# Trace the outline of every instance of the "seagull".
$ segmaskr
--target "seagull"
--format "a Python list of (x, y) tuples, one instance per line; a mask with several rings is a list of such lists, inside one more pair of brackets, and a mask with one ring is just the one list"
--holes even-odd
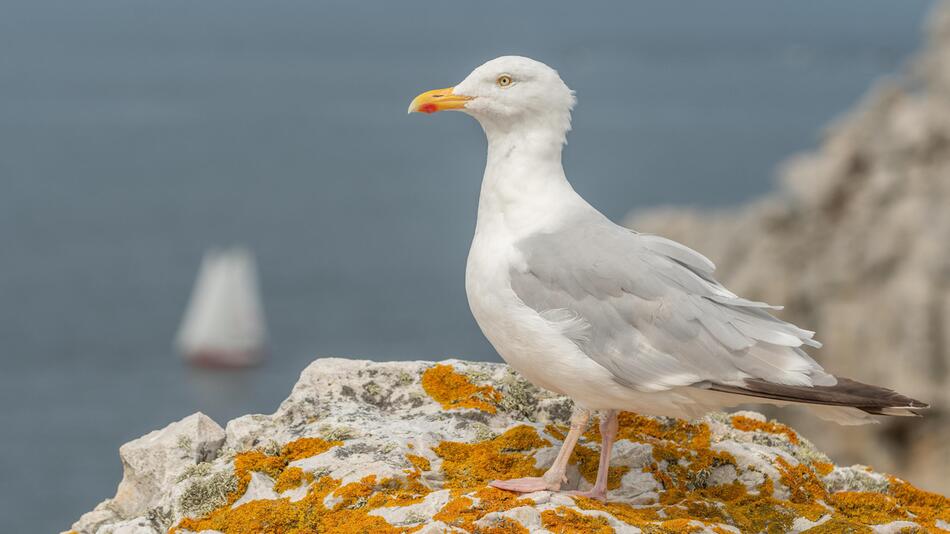
[(688, 418), (749, 402), (809, 406), (818, 417), (844, 424), (875, 422), (871, 415), (915, 416), (928, 405), (883, 388), (831, 375), (802, 349), (820, 346), (813, 333), (772, 316), (777, 307), (739, 297), (714, 279), (714, 264), (700, 253), (664, 237), (636, 232), (615, 224), (584, 200), (568, 183), (561, 160), (576, 98), (554, 69), (527, 57), (503, 56), (479, 66), (456, 86), (424, 92), (411, 101), (409, 112), (460, 111), (478, 120), (487, 138), (487, 159), (480, 194), (475, 232), (466, 267), (465, 286), (470, 308), (482, 332), (501, 356), (514, 369), (535, 385), (569, 397), (575, 402), (570, 429), (552, 466), (541, 476), (491, 482), (494, 487), (515, 492), (558, 491), (565, 482), (569, 457), (594, 412), (599, 413), (602, 440), (597, 478), (591, 490), (573, 493), (605, 501), (610, 453), (618, 431), (618, 411), (627, 410), (649, 415)]

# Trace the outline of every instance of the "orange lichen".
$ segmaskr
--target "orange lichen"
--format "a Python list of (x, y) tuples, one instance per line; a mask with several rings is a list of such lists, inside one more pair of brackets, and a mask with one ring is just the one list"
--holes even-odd
[(682, 533), (692, 533), (701, 531), (702, 528), (690, 524), (692, 520), (685, 518), (675, 519), (661, 522), (659, 526), (669, 532)]
[(742, 431), (751, 432), (758, 431), (775, 434), (782, 434), (786, 436), (792, 444), (799, 444), (800, 440), (796, 432), (790, 428), (777, 422), (771, 421), (766, 422), (740, 415), (736, 415), (731, 418), (732, 426), (736, 429)]
[(472, 444), (446, 441), (433, 448), (433, 452), (443, 459), (442, 466), (446, 488), (469, 488), (485, 486), (490, 480), (542, 475), (544, 470), (536, 468), (533, 453), (539, 448), (549, 446), (549, 442), (541, 438), (535, 429), (526, 425), (519, 425), (492, 439)]
[(581, 510), (597, 510), (606, 512), (612, 515), (621, 521), (636, 526), (640, 526), (649, 524), (661, 520), (658, 510), (652, 507), (636, 507), (625, 503), (613, 502), (604, 502), (597, 500), (584, 497), (575, 498), (575, 503)]
[(780, 472), (780, 481), (788, 488), (791, 495), (789, 500), (794, 503), (799, 504), (813, 503), (818, 500), (828, 501), (828, 493), (818, 476), (810, 467), (805, 464), (792, 465), (780, 455), (775, 461)]
[(828, 462), (814, 461), (811, 464), (814, 469), (818, 474), (822, 476), (826, 476), (831, 473), (834, 469), (834, 464)]
[(889, 477), (890, 484), (889, 493), (905, 509), (914, 515), (916, 521), (933, 529), (937, 528), (935, 524), (938, 519), (950, 524), (950, 498), (934, 493), (919, 489), (906, 482), (895, 477)]
[[(685, 447), (694, 449), (703, 448), (708, 448), (710, 444), (710, 432), (708, 426), (703, 423), (694, 424), (680, 419), (662, 419), (646, 417), (630, 412), (621, 412), (618, 417), (619, 421), (618, 439), (628, 439), (634, 441), (642, 441), (646, 438), (650, 438), (678, 443)], [(599, 431), (595, 430), (599, 439)]]
[(333, 496), (340, 499), (334, 506), (334, 510), (349, 509), (363, 506), (371, 495), (375, 494), (376, 488), (376, 475), (368, 475), (360, 480), (343, 486), (332, 492)]
[(447, 503), (438, 513), (433, 516), (434, 520), (443, 522), (450, 526), (456, 527), (469, 531), (475, 530), (475, 522), (489, 513), (506, 511), (521, 506), (533, 506), (535, 501), (520, 498), (517, 494), (488, 487), (476, 490), (472, 497), (466, 496), (458, 496)]
[(290, 462), (318, 455), (323, 453), (335, 446), (342, 445), (343, 441), (327, 441), (320, 438), (301, 438), (288, 443), (281, 449), (280, 455)]
[(480, 534), (530, 534), (530, 531), (525, 527), (516, 521), (509, 518), (505, 517), (490, 525), (479, 527), (477, 531)]
[[(326, 476), (310, 485), (307, 495), (297, 502), (291, 502), (289, 498), (251, 501), (232, 509), (229, 505), (223, 506), (203, 518), (182, 520), (170, 533), (186, 530), (197, 532), (203, 530), (217, 530), (227, 534), (276, 533), (299, 534), (314, 532), (343, 534), (348, 533), (399, 533), (412, 531), (410, 527), (396, 528), (380, 517), (369, 515), (368, 511), (385, 506), (400, 506), (420, 502), (429, 490), (411, 477), (405, 480), (387, 479), (377, 482), (375, 476), (370, 475), (357, 482), (341, 485), (340, 481)], [(325, 498), (332, 495), (337, 502), (329, 509), (324, 506)]]
[(831, 518), (816, 526), (801, 532), (803, 534), (870, 534), (874, 531), (869, 527), (840, 518)]
[(392, 478), (384, 479), (378, 487), (378, 492), (369, 499), (368, 504), (371, 508), (384, 507), (404, 506), (421, 502), (432, 491), (420, 481), (421, 474), (416, 471), (409, 474), (404, 481)]
[(417, 470), (422, 471), (427, 471), (431, 470), (431, 465), (430, 461), (426, 458), (422, 456), (410, 454), (406, 454), (406, 458)]
[(341, 445), (342, 441), (326, 441), (320, 438), (302, 438), (285, 444), (278, 455), (274, 456), (269, 455), (259, 450), (253, 450), (237, 454), (234, 460), (234, 466), (235, 476), (238, 482), (236, 490), (229, 497), (228, 503), (233, 503), (245, 493), (250, 482), (252, 471), (260, 472), (272, 478), (277, 480), (290, 462), (323, 453), (335, 446)]
[(267, 475), (274, 479), (278, 478), (287, 463), (284, 459), (278, 456), (270, 456), (261, 451), (253, 450), (236, 455), (234, 461), (235, 476), (238, 482), (237, 487), (233, 493), (229, 496), (229, 502), (233, 502), (240, 498), (246, 491), (251, 479), (251, 472), (256, 471)]
[(289, 498), (273, 500), (254, 500), (232, 509), (229, 505), (222, 506), (205, 517), (197, 519), (185, 518), (175, 527), (171, 529), (170, 534), (183, 530), (198, 532), (204, 530), (215, 530), (230, 534), (249, 534), (253, 532), (274, 532), (301, 533), (309, 530), (314, 531), (319, 527), (327, 510), (322, 504), (323, 498), (340, 483), (328, 477), (324, 477), (312, 485), (307, 496), (296, 503), (292, 503)]
[(572, 509), (562, 506), (552, 510), (546, 510), (541, 513), (542, 524), (544, 528), (557, 534), (579, 533), (612, 534), (614, 530), (605, 518), (596, 516), (582, 514)]
[(471, 383), (467, 377), (456, 372), (453, 367), (449, 365), (440, 364), (429, 368), (423, 373), (421, 383), (427, 394), (440, 403), (443, 409), (473, 408), (490, 413), (496, 413), (496, 406), (501, 400), (501, 395), (490, 385), (477, 386)]
[(891, 497), (880, 493), (862, 492), (849, 492), (837, 492), (831, 496), (830, 502), (838, 512), (847, 518), (857, 520), (867, 524), (880, 524), (890, 522), (899, 519), (907, 519), (907, 515), (903, 511), (897, 501)]
[(366, 507), (368, 509), (409, 505), (420, 502), (432, 491), (418, 480), (418, 473), (412, 473), (405, 480), (392, 478), (387, 478), (377, 482), (375, 475), (369, 475), (356, 482), (345, 485), (335, 490), (332, 495), (340, 500), (334, 507), (335, 510)]
[(273, 490), (277, 493), (281, 493), (284, 491), (300, 487), (302, 484), (312, 482), (314, 478), (313, 474), (308, 472), (304, 472), (300, 467), (288, 467), (281, 472), (274, 483)]

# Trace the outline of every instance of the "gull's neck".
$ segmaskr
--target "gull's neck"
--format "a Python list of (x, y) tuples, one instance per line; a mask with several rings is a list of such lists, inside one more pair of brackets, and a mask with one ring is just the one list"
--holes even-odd
[(569, 206), (580, 198), (575, 192), (565, 176), (561, 161), (561, 156), (569, 123), (569, 115), (567, 122), (547, 120), (534, 123), (520, 122), (516, 125), (495, 123), (481, 119), (488, 141), (487, 161), (480, 194), (478, 214), (478, 227), (492, 223), (500, 223), (516, 233), (533, 230), (550, 222), (558, 215), (558, 209)]

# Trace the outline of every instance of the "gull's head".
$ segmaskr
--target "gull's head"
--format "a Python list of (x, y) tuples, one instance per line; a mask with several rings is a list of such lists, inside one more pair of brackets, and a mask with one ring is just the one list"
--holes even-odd
[(478, 67), (462, 81), (453, 87), (428, 91), (417, 96), (410, 105), (409, 112), (433, 113), (438, 111), (453, 110), (463, 111), (479, 120), (487, 130), (491, 126), (506, 128), (522, 123), (559, 125), (565, 133), (570, 128), (570, 113), (575, 101), (574, 94), (561, 79), (555, 70), (540, 62), (520, 56), (504, 56), (492, 60)]

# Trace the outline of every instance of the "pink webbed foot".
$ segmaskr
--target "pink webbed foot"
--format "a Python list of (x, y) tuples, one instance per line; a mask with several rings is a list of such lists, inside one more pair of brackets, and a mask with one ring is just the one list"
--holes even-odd
[(508, 480), (496, 480), (489, 483), (489, 486), (504, 490), (522, 493), (530, 493), (538, 491), (556, 491), (560, 489), (560, 484), (555, 484), (548, 481), (541, 477), (528, 477)]

